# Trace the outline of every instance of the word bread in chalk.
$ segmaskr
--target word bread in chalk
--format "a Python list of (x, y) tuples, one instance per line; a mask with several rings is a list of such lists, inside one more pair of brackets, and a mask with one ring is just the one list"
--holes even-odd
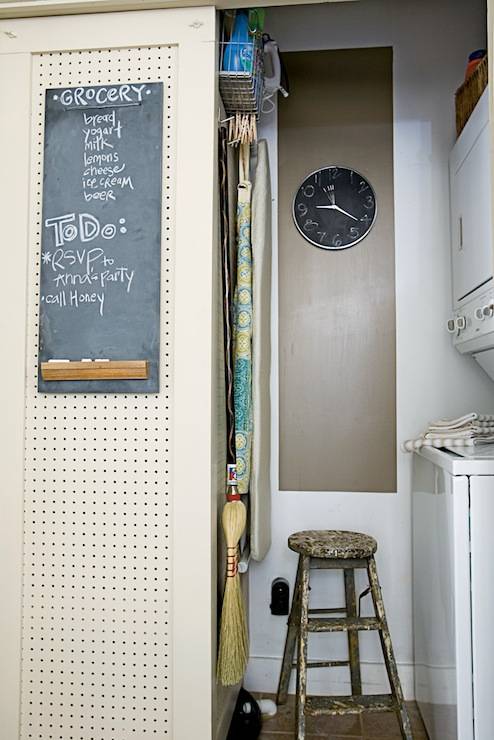
[(62, 105), (67, 108), (74, 107), (98, 106), (141, 103), (143, 99), (143, 94), (146, 88), (145, 84), (138, 85), (130, 84), (123, 84), (114, 86), (88, 87), (69, 88), (64, 90), (60, 95), (53, 96), (53, 100), (59, 100)]

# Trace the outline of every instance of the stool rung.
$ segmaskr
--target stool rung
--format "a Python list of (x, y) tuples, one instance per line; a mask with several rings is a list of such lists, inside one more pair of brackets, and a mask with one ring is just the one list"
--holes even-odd
[(307, 628), (309, 632), (330, 632), (353, 631), (362, 631), (377, 630), (381, 629), (381, 623), (379, 619), (374, 617), (346, 617), (344, 618), (332, 618), (328, 619), (318, 618), (309, 618)]
[(332, 607), (330, 608), (311, 608), (307, 610), (309, 614), (327, 614), (331, 613), (338, 614), (346, 614), (347, 610), (346, 607), (338, 608)]
[[(311, 668), (332, 667), (345, 667), (350, 665), (350, 661), (344, 660), (339, 661), (335, 660), (336, 661), (311, 661), (306, 664), (307, 669)], [(297, 662), (292, 663), (292, 670), (297, 668)]]
[(381, 712), (392, 711), (397, 711), (398, 706), (396, 701), (392, 695), (385, 695), (337, 696), (306, 696), (305, 714), (310, 715), (334, 715), (359, 714), (365, 711)]

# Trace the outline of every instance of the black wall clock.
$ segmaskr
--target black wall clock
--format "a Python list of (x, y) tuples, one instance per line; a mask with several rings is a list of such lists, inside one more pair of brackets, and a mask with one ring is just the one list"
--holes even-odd
[(345, 167), (332, 165), (317, 170), (306, 177), (296, 193), (293, 204), (293, 215), (294, 221), (301, 235), (313, 245), (328, 250), (340, 250), (354, 246), (368, 234), (376, 219), (376, 199), (374, 190), (368, 180), (355, 170)]

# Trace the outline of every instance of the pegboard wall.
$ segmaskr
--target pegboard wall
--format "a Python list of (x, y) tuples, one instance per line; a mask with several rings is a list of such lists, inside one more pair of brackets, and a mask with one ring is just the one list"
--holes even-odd
[[(27, 349), (24, 528), (21, 740), (118, 740), (173, 737), (169, 708), (170, 640), (169, 616), (171, 559), (169, 523), (171, 441), (171, 378), (173, 287), (173, 198), (176, 47), (103, 49), (41, 54), (33, 56), (33, 71), (31, 207), (33, 218), (30, 250), (29, 294), (30, 298)], [(45, 89), (52, 87), (163, 80), (164, 86), (163, 192), (160, 393), (156, 395), (42, 395), (37, 392), (38, 319), (44, 112)]]

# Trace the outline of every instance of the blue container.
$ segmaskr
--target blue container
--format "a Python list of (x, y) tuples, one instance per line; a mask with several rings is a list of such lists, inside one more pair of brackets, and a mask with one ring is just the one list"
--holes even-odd
[(223, 71), (236, 72), (251, 73), (253, 69), (253, 41), (249, 29), (248, 14), (244, 11), (237, 11), (230, 40), (226, 44), (223, 59)]

